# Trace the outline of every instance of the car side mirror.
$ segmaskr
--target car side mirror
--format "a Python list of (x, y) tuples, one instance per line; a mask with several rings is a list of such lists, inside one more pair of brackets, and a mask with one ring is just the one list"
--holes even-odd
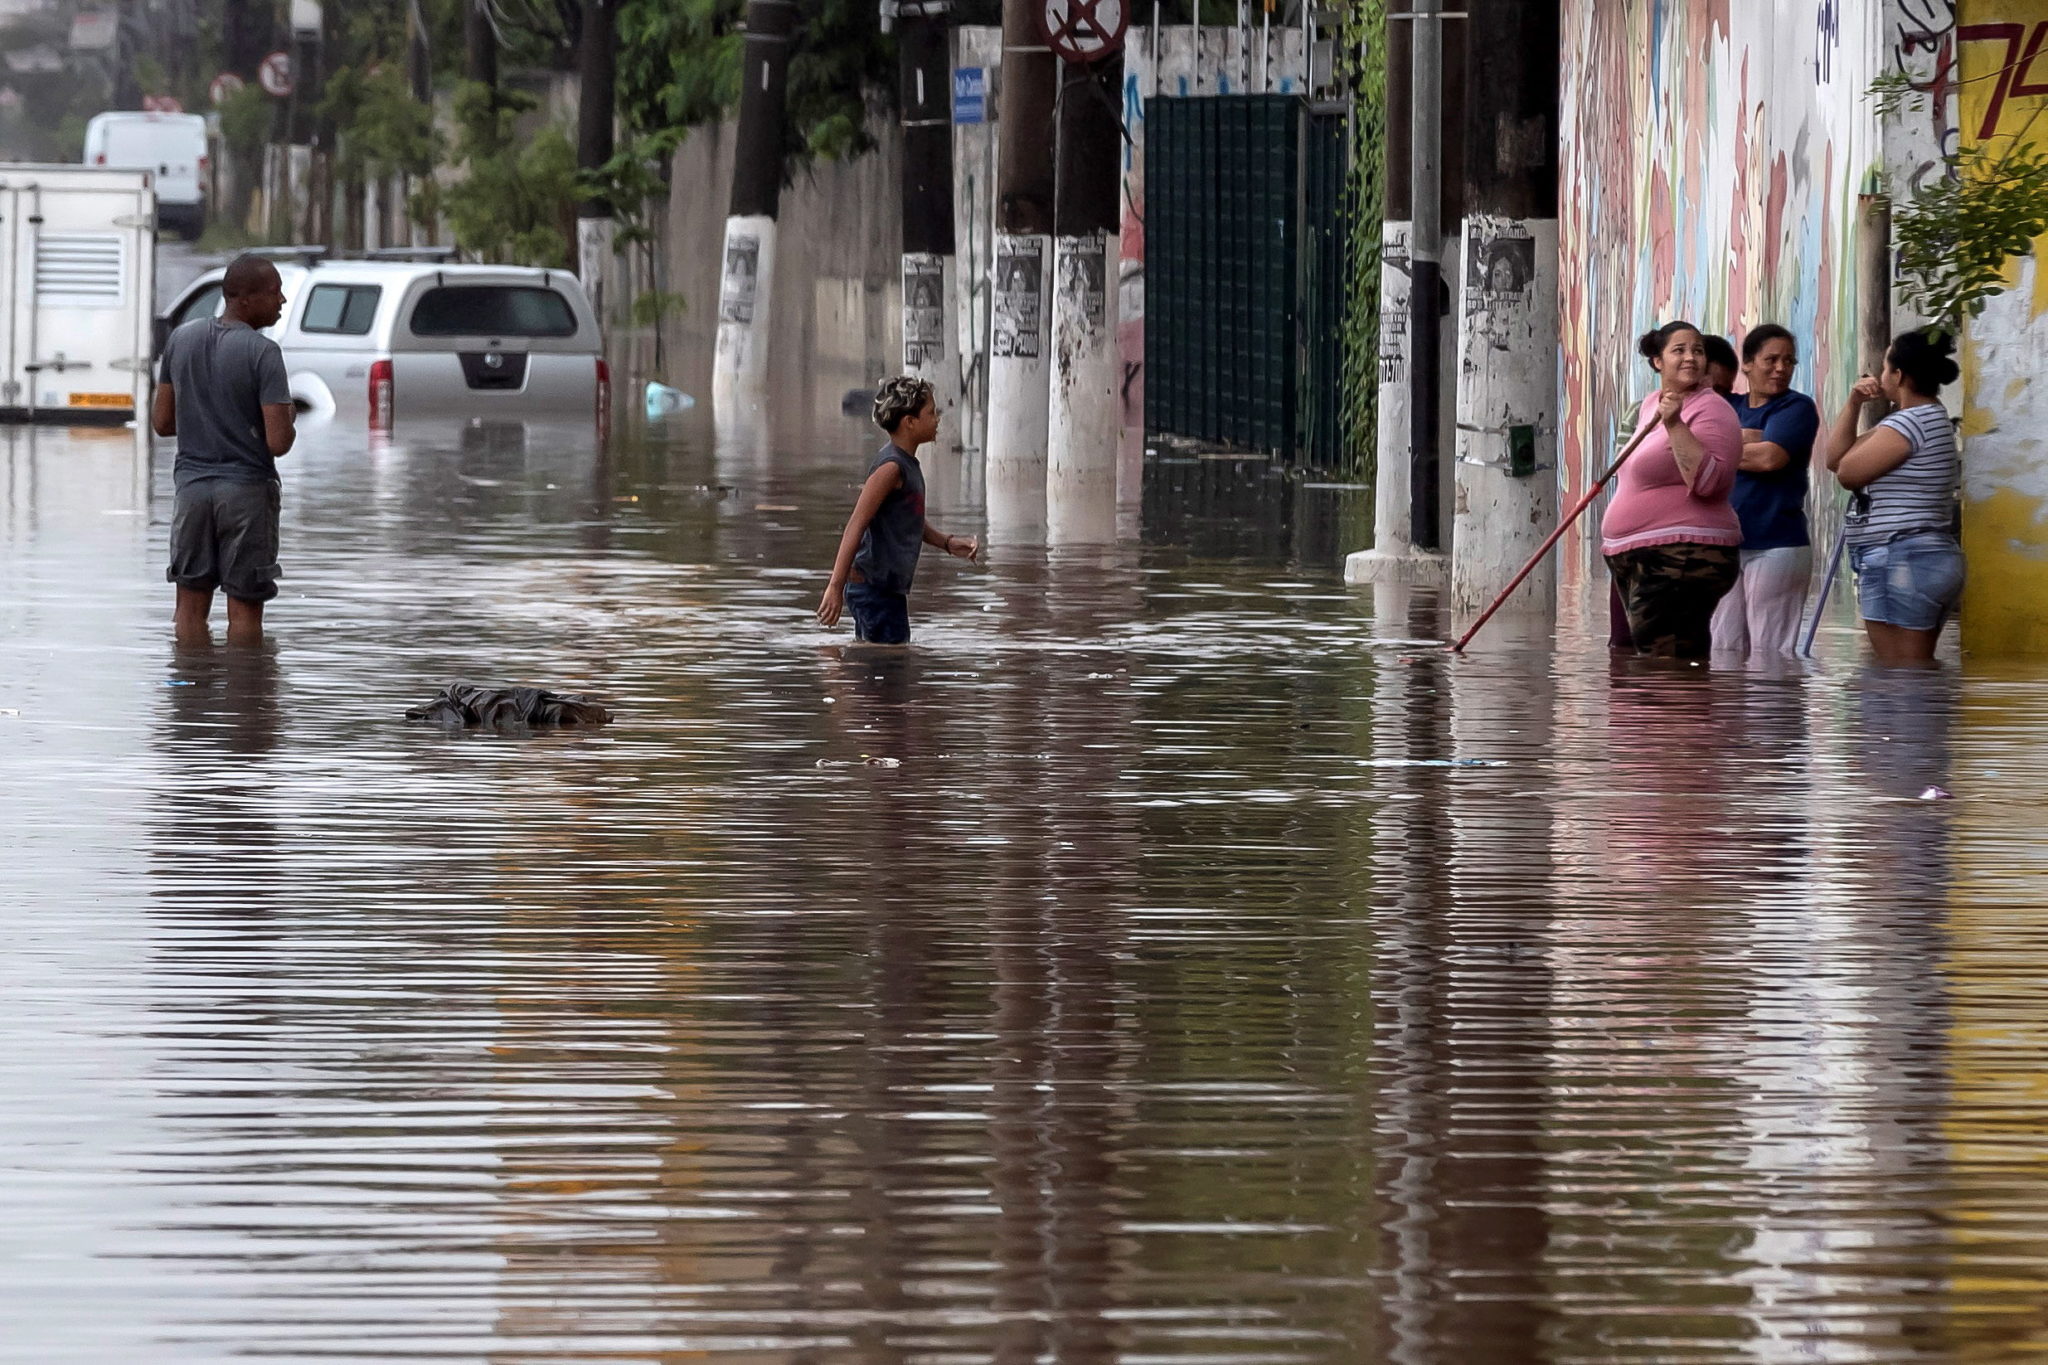
[(153, 319), (152, 332), (152, 360), (160, 358), (165, 348), (171, 328), (168, 317), (159, 316)]

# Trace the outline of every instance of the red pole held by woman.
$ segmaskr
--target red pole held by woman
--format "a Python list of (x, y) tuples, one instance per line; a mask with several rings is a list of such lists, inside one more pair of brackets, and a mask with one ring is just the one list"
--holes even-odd
[(1538, 549), (1459, 639), (1449, 647), (1452, 653), (1462, 653), (1469, 642), (1492, 617), (1551, 550), (1566, 531), (1591, 504), (1658, 423), (1649, 421), (1642, 424), (1621, 452), (1566, 515)]

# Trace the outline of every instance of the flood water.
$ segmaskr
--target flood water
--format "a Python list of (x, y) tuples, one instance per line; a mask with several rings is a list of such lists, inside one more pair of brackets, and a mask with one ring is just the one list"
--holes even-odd
[[(125, 437), (0, 434), (0, 991), (0, 1358), (23, 1361), (1440, 1362), (2006, 1361), (2048, 1353), (2047, 674), (1971, 665), (1926, 675), (1866, 672), (1845, 619), (1815, 667), (1774, 672), (1616, 666), (1586, 633), (1536, 641), (1506, 625), (1460, 661), (1416, 644), (1449, 624), (1343, 587), (1329, 539), (1147, 497), (1113, 550), (999, 549), (985, 568), (925, 559), (908, 655), (855, 651), (808, 619), (870, 443), (851, 423), (803, 455), (721, 453), (699, 428), (598, 452), (576, 431), (424, 428), (372, 445), (357, 428), (312, 423), (286, 466), (284, 584), (264, 650), (174, 649), (169, 638), (167, 460), (140, 467)], [(594, 691), (619, 719), (589, 734), (451, 735), (400, 718), (457, 677)], [(932, 517), (948, 530), (979, 529), (962, 480), (934, 471)]]

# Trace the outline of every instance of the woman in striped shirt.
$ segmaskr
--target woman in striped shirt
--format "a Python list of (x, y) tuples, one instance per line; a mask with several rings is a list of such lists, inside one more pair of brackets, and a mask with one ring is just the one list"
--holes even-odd
[[(1942, 386), (1959, 378), (1952, 339), (1922, 329), (1900, 334), (1889, 349), (1882, 377), (1859, 379), (1834, 422), (1827, 464), (1854, 497), (1843, 529), (1856, 578), (1859, 611), (1880, 664), (1917, 664), (1931, 662), (1942, 625), (1962, 594), (1965, 561), (1954, 530), (1960, 465), (1952, 423), (1938, 396)], [(1858, 440), (1855, 432), (1862, 405), (1880, 397), (1891, 400), (1896, 410)]]

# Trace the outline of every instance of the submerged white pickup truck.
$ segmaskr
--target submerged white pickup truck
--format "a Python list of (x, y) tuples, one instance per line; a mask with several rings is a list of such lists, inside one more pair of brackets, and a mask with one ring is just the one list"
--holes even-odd
[[(268, 332), (282, 347), (294, 400), (303, 410), (366, 414), (369, 426), (389, 430), (398, 420), (417, 417), (538, 418), (590, 417), (601, 422), (609, 407), (609, 375), (596, 319), (576, 277), (560, 270), (396, 259), (289, 259), (289, 250), (277, 249), (286, 303), (284, 314)], [(222, 269), (202, 274), (168, 307), (158, 325), (161, 336), (191, 320), (220, 314)]]

